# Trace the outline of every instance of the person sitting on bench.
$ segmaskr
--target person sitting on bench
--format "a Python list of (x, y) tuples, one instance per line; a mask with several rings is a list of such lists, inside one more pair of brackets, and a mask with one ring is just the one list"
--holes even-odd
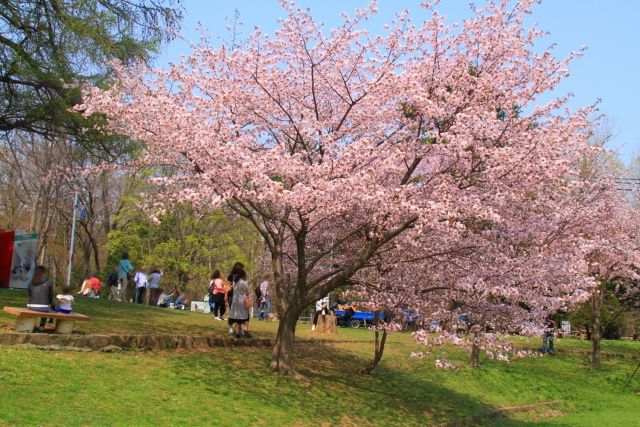
[[(39, 305), (44, 306), (42, 310), (31, 308), (32, 310), (48, 312), (49, 308), (53, 306), (53, 285), (49, 280), (47, 276), (47, 269), (43, 266), (37, 266), (32, 280), (27, 289), (29, 297), (28, 304), (31, 305)], [(40, 322), (39, 331), (44, 330), (44, 326), (48, 318), (42, 317)]]
[(334, 314), (333, 310), (330, 309), (327, 302), (323, 302), (321, 306), (320, 310), (318, 310), (314, 313), (312, 325), (312, 331), (315, 331), (318, 321), (320, 315), (325, 315)]
[(55, 310), (57, 312), (68, 314), (72, 312), (72, 304), (74, 300), (70, 287), (64, 286), (61, 294), (57, 295), (57, 298), (59, 302), (58, 308), (57, 306)]

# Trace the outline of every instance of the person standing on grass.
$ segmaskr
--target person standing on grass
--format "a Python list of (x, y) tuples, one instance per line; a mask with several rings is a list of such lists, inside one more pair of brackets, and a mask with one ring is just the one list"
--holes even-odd
[(213, 316), (215, 320), (216, 319), (215, 308), (214, 293), (213, 295), (214, 289), (214, 283), (216, 272), (219, 273), (219, 271), (215, 270), (210, 277), (210, 280), (207, 292), (208, 296), (208, 303), (210, 308), (210, 312)]
[[(227, 293), (227, 299), (229, 306), (229, 311), (231, 314), (232, 305), (233, 301), (234, 291), (235, 282), (240, 271), (244, 271), (244, 265), (240, 262), (236, 262), (233, 267), (226, 280), (229, 282), (229, 287)], [(231, 336), (233, 333), (233, 325), (231, 321), (231, 316), (228, 321), (229, 328), (228, 332)]]
[(548, 353), (551, 355), (555, 355), (554, 342), (554, 335), (555, 325), (552, 319), (548, 319), (545, 323), (544, 328), (542, 349), (541, 350), (542, 353)]
[(259, 286), (260, 292), (260, 299), (258, 303), (258, 315), (260, 320), (265, 320), (268, 318), (270, 311), (270, 304), (269, 281), (269, 275), (265, 274), (262, 281)]
[(119, 262), (118, 267), (119, 294), (121, 301), (127, 301), (127, 287), (130, 273), (132, 272), (134, 267), (129, 260), (129, 256), (128, 252), (124, 252)]
[(217, 320), (224, 320), (225, 308), (225, 295), (226, 293), (224, 281), (222, 279), (220, 271), (216, 270), (212, 275), (211, 292), (210, 298), (213, 298), (214, 308), (214, 318)]
[(246, 281), (246, 273), (243, 268), (236, 271), (234, 286), (233, 298), (229, 318), (236, 338), (252, 338), (248, 331), (247, 326), (249, 319), (249, 309), (253, 303), (251, 301), (249, 285)]
[(156, 268), (152, 270), (149, 276), (148, 281), (149, 287), (148, 292), (149, 290), (148, 304), (153, 306), (157, 302), (160, 292), (160, 280), (163, 275), (163, 271)]
[(148, 285), (148, 277), (146, 273), (146, 269), (143, 268), (135, 274), (134, 278), (134, 282), (136, 286), (135, 303), (142, 304), (145, 292)]
[(119, 283), (118, 278), (118, 272), (116, 267), (110, 274), (107, 279), (107, 284), (110, 290), (108, 297), (109, 300), (113, 300), (118, 299), (119, 295), (119, 291), (118, 286)]
[(548, 318), (544, 326), (543, 343), (542, 347), (540, 351), (544, 354), (544, 353), (548, 353), (551, 355), (555, 355), (554, 342), (555, 322), (550, 318)]

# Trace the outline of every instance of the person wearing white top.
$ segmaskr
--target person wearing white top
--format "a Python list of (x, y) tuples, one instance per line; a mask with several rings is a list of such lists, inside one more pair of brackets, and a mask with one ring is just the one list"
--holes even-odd
[(163, 271), (161, 270), (155, 269), (151, 271), (148, 280), (148, 284), (149, 288), (148, 290), (150, 294), (149, 299), (149, 304), (155, 304), (160, 294), (160, 280), (163, 275)]
[(62, 294), (58, 294), (56, 297), (59, 302), (59, 304), (55, 311), (67, 314), (71, 313), (72, 309), (72, 303), (74, 302), (74, 298), (71, 291), (69, 287), (63, 287)]
[(139, 304), (143, 304), (143, 299), (146, 288), (148, 285), (148, 277), (146, 273), (145, 269), (141, 269), (140, 271), (136, 273), (134, 277), (134, 281), (136, 285), (135, 303)]
[(266, 275), (263, 278), (263, 280), (259, 286), (260, 290), (260, 299), (258, 302), (258, 315), (260, 320), (264, 320), (268, 319), (270, 311), (271, 306), (270, 301), (269, 282), (268, 281), (270, 276)]
[(318, 311), (322, 309), (323, 305), (329, 306), (329, 296), (325, 296), (327, 297), (321, 299), (317, 301), (315, 305), (316, 311)]

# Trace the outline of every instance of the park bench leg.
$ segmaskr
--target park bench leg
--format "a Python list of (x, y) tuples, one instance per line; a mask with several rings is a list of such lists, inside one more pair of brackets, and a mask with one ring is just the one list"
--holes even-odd
[(58, 319), (56, 321), (56, 332), (60, 334), (71, 334), (73, 329), (74, 324), (74, 320)]
[(16, 331), (19, 332), (33, 332), (36, 322), (36, 318), (34, 317), (17, 317), (16, 322)]

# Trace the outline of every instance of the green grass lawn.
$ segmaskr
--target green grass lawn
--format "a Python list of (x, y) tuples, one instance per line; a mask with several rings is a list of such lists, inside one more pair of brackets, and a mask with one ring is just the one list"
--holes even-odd
[[(496, 425), (627, 426), (640, 425), (640, 376), (623, 392), (623, 386), (638, 361), (627, 358), (606, 358), (600, 372), (592, 371), (584, 354), (591, 343), (567, 339), (556, 340), (558, 356), (513, 361), (509, 364), (484, 360), (482, 368), (473, 370), (464, 366), (466, 355), (456, 349), (448, 349), (448, 359), (464, 365), (458, 372), (435, 370), (432, 356), (413, 360), (408, 353), (422, 349), (405, 333), (392, 333), (381, 365), (372, 376), (359, 375), (358, 370), (372, 354), (372, 334), (365, 330), (340, 330), (337, 336), (318, 339), (311, 334), (308, 325), (299, 325), (295, 364), (310, 381), (299, 382), (272, 374), (268, 368), (270, 349), (241, 347), (195, 352), (163, 352), (91, 353), (68, 351), (48, 351), (0, 345), (0, 425), (290, 425), (364, 425), (431, 425), (503, 407), (555, 400), (564, 402), (558, 407), (499, 420)], [(75, 307), (77, 311), (92, 316), (93, 320), (78, 327), (84, 333), (181, 333), (197, 335), (222, 335), (226, 324), (203, 314), (151, 308), (100, 300), (80, 300)], [(622, 354), (638, 354), (640, 343), (610, 341), (604, 343), (604, 351)], [(0, 290), (0, 305), (22, 305), (27, 301), (23, 293)], [(252, 321), (252, 331), (258, 336), (274, 336), (276, 324)], [(14, 318), (2, 314), (0, 318), (0, 330), (12, 330)], [(532, 348), (539, 344), (536, 340), (514, 338), (520, 346)]]

